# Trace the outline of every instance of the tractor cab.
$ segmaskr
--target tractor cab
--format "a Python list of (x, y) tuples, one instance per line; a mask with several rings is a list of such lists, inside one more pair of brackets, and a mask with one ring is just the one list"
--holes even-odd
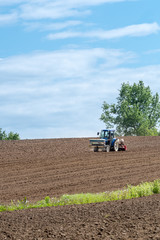
[(111, 130), (107, 129), (108, 130), (101, 130), (100, 137), (102, 139), (106, 139), (107, 140), (111, 138), (113, 139), (115, 134), (115, 130)]
[[(100, 135), (100, 139), (105, 139), (106, 140), (106, 144), (109, 144), (109, 146), (111, 142), (112, 144), (114, 138), (116, 141), (115, 134), (115, 130), (105, 129), (107, 130), (101, 130)], [(98, 134), (99, 136), (99, 133)]]

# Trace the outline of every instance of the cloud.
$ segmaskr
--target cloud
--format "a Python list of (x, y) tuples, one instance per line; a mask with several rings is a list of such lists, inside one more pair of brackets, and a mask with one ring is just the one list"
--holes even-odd
[(160, 31), (160, 26), (155, 22), (153, 23), (146, 23), (134, 25), (127, 26), (123, 28), (120, 28), (106, 31), (102, 30), (93, 31), (87, 32), (70, 32), (68, 31), (51, 34), (48, 34), (47, 38), (50, 40), (61, 39), (71, 38), (80, 37), (88, 38), (107, 39), (111, 39), (129, 36), (134, 37), (146, 36), (148, 35), (158, 33), (156, 32)]
[(0, 14), (0, 26), (3, 26), (7, 24), (11, 24), (15, 23), (18, 19), (18, 15), (15, 13), (12, 13), (8, 14)]
[(63, 50), (51, 52), (36, 52), (31, 54), (25, 55), (15, 56), (7, 58), (1, 59), (0, 64), (0, 71), (1, 75), (4, 74), (8, 76), (12, 76), (14, 74), (19, 77), (23, 76), (25, 80), (28, 76), (44, 78), (54, 79), (63, 77), (68, 78), (75, 77), (73, 78), (84, 77), (88, 73), (93, 70), (93, 66), (97, 66), (100, 68), (104, 66), (111, 68), (119, 65), (135, 58), (135, 54), (131, 52), (125, 52), (121, 50), (109, 49), (97, 48), (89, 49)]
[(151, 49), (153, 50), (149, 50), (144, 53), (144, 54), (148, 54), (146, 55), (151, 54), (155, 54), (160, 53), (160, 49)]
[(72, 27), (78, 26), (82, 24), (84, 22), (80, 21), (76, 21), (77, 20), (73, 21), (68, 21), (62, 22), (50, 23), (34, 22), (29, 22), (24, 24), (27, 30), (35, 30), (37, 29), (41, 31), (48, 31), (55, 30), (59, 30)]
[(62, 0), (54, 0), (54, 4), (52, 0), (4, 0), (0, 0), (0, 6), (5, 6), (10, 5), (21, 4), (25, 3), (26, 4), (36, 4), (42, 6), (50, 4), (53, 4), (55, 6), (60, 6), (66, 4), (66, 6), (74, 6), (72, 7), (79, 6), (88, 6), (97, 5), (105, 3), (113, 3), (117, 2), (132, 1), (130, 0), (66, 0), (68, 1)]
[(90, 11), (88, 10), (81, 11), (75, 8), (69, 7), (65, 4), (58, 4), (55, 2), (53, 3), (46, 3), (39, 6), (40, 5), (34, 4), (25, 4), (20, 6), (20, 18), (24, 20), (32, 20), (51, 19), (57, 19), (71, 17), (77, 17), (83, 15), (85, 15), (90, 13)]
[[(65, 137), (86, 136), (93, 136), (96, 131), (103, 126), (99, 119), (101, 112), (101, 106), (104, 100), (111, 103), (116, 99), (122, 82), (137, 82), (142, 79), (145, 84), (150, 85), (153, 91), (157, 91), (159, 85), (160, 73), (160, 67), (159, 65), (134, 68), (128, 64), (136, 60), (136, 54), (115, 49), (92, 48), (94, 49), (85, 49), (65, 50), (50, 52), (35, 52), (30, 54), (10, 57), (1, 59), (0, 64), (0, 73), (1, 77), (0, 88), (0, 96), (1, 128), (19, 132), (22, 138), (57, 137)], [(75, 129), (73, 132), (71, 128)]]
[(67, 6), (74, 7), (79, 7), (90, 6), (94, 6), (106, 3), (111, 3), (122, 2), (129, 1), (127, 0), (68, 0), (67, 2), (64, 0), (58, 0), (56, 1), (58, 5), (63, 5), (65, 2)]
[[(146, 35), (150, 34), (159, 30), (159, 27), (157, 23), (149, 24), (144, 24), (134, 25), (123, 28), (110, 30), (111, 31), (100, 30), (84, 32), (79, 32), (71, 30), (76, 28), (75, 27), (82, 25), (84, 26), (84, 22), (76, 19), (82, 16), (87, 15), (92, 13), (90, 7), (97, 6), (103, 4), (130, 1), (132, 0), (67, 0), (69, 1), (61, 0), (57, 0), (53, 1), (49, 0), (8, 0), (4, 1), (0, 0), (0, 6), (5, 7), (3, 11), (4, 13), (0, 15), (0, 26), (3, 26), (7, 24), (13, 24), (17, 22), (21, 23), (27, 30), (52, 31), (56, 33), (51, 33), (46, 37), (50, 40), (57, 39), (63, 39), (79, 37), (91, 38), (106, 39), (110, 39), (125, 36)], [(67, 28), (67, 30), (63, 32), (55, 32), (62, 30)], [(64, 20), (71, 17), (74, 18), (73, 20)], [(67, 31), (69, 29), (71, 31)]]
[[(107, 3), (112, 3), (128, 1), (130, 0), (76, 0), (66, 0), (68, 1), (62, 0), (53, 0), (55, 1), (47, 0), (6, 0), (4, 1), (0, 0), (0, 6), (4, 7), (6, 6), (10, 6), (10, 7), (14, 13), (15, 11), (18, 16), (19, 20), (23, 21), (34, 20), (32, 21), (47, 19), (53, 19), (51, 20), (59, 19), (63, 19), (69, 17), (76, 17), (92, 13), (91, 12), (87, 7), (90, 7)], [(7, 18), (8, 12), (5, 13), (5, 14)], [(7, 12), (7, 7), (6, 10)]]
[(74, 120), (77, 124), (81, 124), (78, 119), (77, 123), (77, 117), (81, 119), (83, 114), (87, 111), (88, 107), (93, 110), (99, 101), (96, 97), (100, 97), (102, 93), (109, 93), (109, 88), (104, 88), (104, 83), (109, 86), (109, 82), (104, 75), (104, 69), (110, 69), (132, 60), (135, 57), (133, 53), (113, 49), (109, 50), (98, 48), (97, 49), (69, 50), (64, 50), (52, 52), (38, 52), (30, 54), (1, 59), (0, 64), (0, 73), (1, 77), (0, 88), (0, 99), (1, 103), (0, 110), (3, 117), (1, 124), (4, 128), (8, 127), (12, 124), (23, 132), (23, 128), (30, 127), (30, 125), (37, 127), (36, 124), (46, 124), (53, 127), (54, 124), (61, 125), (64, 114), (68, 116), (68, 125), (74, 124)]
[(53, 19), (57, 19), (69, 17), (77, 17), (83, 15), (90, 14), (91, 12), (90, 10), (86, 9), (84, 8), (86, 8), (103, 4), (121, 2), (132, 1), (130, 0), (66, 0), (57, 0), (53, 1), (49, 0), (35, 0), (33, 1), (25, 1), (23, 2), (25, 3), (20, 5), (20, 9), (21, 15), (20, 13), (21, 18), (28, 20)]

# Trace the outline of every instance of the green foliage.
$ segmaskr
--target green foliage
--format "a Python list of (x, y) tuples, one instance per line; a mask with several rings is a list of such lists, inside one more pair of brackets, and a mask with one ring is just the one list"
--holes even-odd
[(153, 193), (157, 194), (160, 193), (160, 184), (159, 180), (155, 180), (153, 184)]
[(49, 196), (46, 196), (45, 199), (46, 204), (49, 205), (51, 200)]
[(131, 85), (128, 83), (123, 83), (119, 92), (119, 95), (117, 99), (117, 104), (113, 104), (109, 105), (108, 103), (104, 102), (102, 106), (103, 112), (100, 119), (106, 123), (107, 129), (111, 127), (116, 126), (117, 133), (120, 135), (136, 135), (138, 136), (143, 135), (147, 136), (151, 135), (158, 136), (158, 132), (156, 128), (158, 123), (160, 122), (160, 104), (158, 92), (153, 96), (149, 86), (145, 88), (143, 81), (139, 81), (139, 83)]
[(0, 140), (4, 140), (8, 137), (7, 136), (5, 131), (2, 131), (1, 127), (0, 129)]
[(2, 131), (2, 128), (0, 128), (0, 140), (19, 140), (20, 138), (18, 133), (8, 132), (10, 133), (6, 134), (6, 131)]
[(133, 186), (129, 185), (125, 188), (124, 189), (110, 192), (96, 193), (97, 194), (92, 193), (68, 195), (64, 195), (59, 198), (51, 198), (47, 195), (44, 200), (39, 201), (36, 203), (29, 203), (29, 201), (27, 201), (26, 197), (22, 200), (15, 203), (11, 202), (11, 204), (9, 205), (0, 205), (0, 212), (5, 211), (10, 211), (26, 209), (35, 208), (45, 207), (56, 206), (60, 206), (78, 204), (98, 203), (99, 202), (114, 201), (119, 200), (136, 198), (140, 197), (149, 196), (155, 194), (160, 193), (160, 180), (156, 180), (153, 182), (148, 182), (142, 183), (137, 186)]

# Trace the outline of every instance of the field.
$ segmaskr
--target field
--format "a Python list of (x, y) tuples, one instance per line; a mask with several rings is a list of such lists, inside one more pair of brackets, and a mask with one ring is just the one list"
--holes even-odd
[[(0, 141), (0, 204), (5, 204), (26, 198), (30, 202), (34, 202), (42, 199), (47, 196), (54, 197), (58, 197), (64, 194), (85, 193), (95, 193), (114, 190), (121, 189), (129, 184), (133, 185), (137, 185), (142, 182), (151, 181), (160, 178), (160, 137), (124, 137), (128, 148), (128, 152), (109, 152), (111, 153), (100, 152), (96, 153), (89, 150), (89, 142), (87, 138), (75, 139), (56, 139), (34, 140), (6, 141)], [(103, 203), (44, 208), (10, 212), (0, 212), (0, 240), (10, 239), (17, 240), (28, 240), (65, 239), (71, 240), (82, 239), (122, 239), (160, 239), (160, 194), (157, 195), (135, 199)]]

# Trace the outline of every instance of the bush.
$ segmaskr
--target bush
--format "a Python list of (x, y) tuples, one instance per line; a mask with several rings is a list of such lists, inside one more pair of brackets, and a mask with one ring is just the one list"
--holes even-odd
[(6, 131), (2, 131), (2, 128), (0, 128), (0, 140), (19, 140), (20, 138), (18, 133), (8, 132), (10, 133), (6, 134)]
[(160, 184), (159, 180), (155, 180), (153, 184), (153, 193), (156, 194), (160, 193)]

